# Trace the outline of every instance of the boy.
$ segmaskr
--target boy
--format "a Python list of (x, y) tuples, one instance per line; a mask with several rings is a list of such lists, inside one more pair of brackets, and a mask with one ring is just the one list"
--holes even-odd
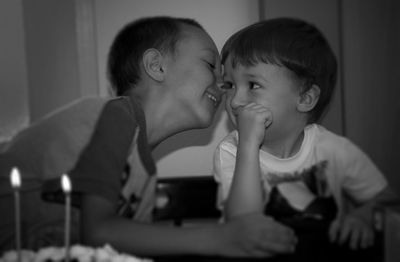
[[(63, 199), (59, 177), (66, 172), (71, 178), (74, 204), (81, 208), (73, 213), (73, 239), (79, 242), (79, 232), (84, 243), (94, 246), (101, 246), (108, 243), (121, 252), (128, 252), (142, 256), (154, 256), (174, 254), (192, 254), (238, 256), (266, 256), (291, 250), (293, 245), (293, 236), (290, 229), (262, 216), (247, 216), (226, 225), (187, 229), (150, 225), (151, 213), (154, 203), (154, 189), (156, 178), (156, 166), (150, 152), (166, 138), (179, 132), (191, 129), (209, 127), (220, 101), (221, 93), (217, 85), (220, 77), (220, 63), (217, 49), (211, 38), (197, 22), (190, 19), (166, 17), (150, 17), (134, 21), (121, 30), (112, 44), (109, 56), (108, 70), (111, 83), (118, 97), (113, 99), (89, 98), (83, 99), (52, 114), (19, 133), (0, 153), (0, 204), (3, 209), (13, 210), (9, 179), (10, 169), (16, 165), (22, 173), (22, 203), (24, 247), (37, 248), (42, 246), (63, 244), (63, 206), (52, 203)], [(1, 243), (3, 250), (12, 246), (13, 215), (10, 211), (1, 221)], [(261, 237), (252, 232), (265, 232)], [(80, 225), (81, 232), (76, 231)]]
[(327, 41), (318, 29), (304, 21), (288, 18), (279, 18), (259, 22), (242, 29), (229, 38), (222, 49), (222, 62), (224, 66), (224, 88), (226, 92), (226, 111), (236, 130), (226, 136), (216, 149), (214, 163), (214, 174), (219, 186), (219, 204), (227, 221), (246, 213), (266, 213), (291, 226), (298, 232), (310, 231), (323, 232), (333, 242), (343, 243), (348, 239), (351, 249), (370, 247), (373, 243), (372, 208), (377, 202), (388, 196), (387, 181), (370, 159), (358, 148), (347, 139), (334, 134), (317, 124), (330, 102), (336, 82), (337, 66), (336, 59)]

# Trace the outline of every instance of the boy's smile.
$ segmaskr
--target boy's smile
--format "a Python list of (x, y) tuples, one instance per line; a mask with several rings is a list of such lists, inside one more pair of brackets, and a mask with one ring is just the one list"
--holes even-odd
[(213, 103), (215, 107), (218, 107), (221, 101), (221, 97), (218, 93), (218, 95), (214, 94), (216, 92), (214, 91), (209, 90), (211, 89), (207, 89), (207, 92), (206, 90), (205, 94)]
[(174, 98), (173, 102), (181, 115), (193, 122), (194, 126), (208, 127), (211, 123), (215, 113), (221, 101), (222, 92), (217, 85), (221, 80), (220, 70), (221, 66), (218, 50), (211, 38), (204, 31), (194, 27), (185, 26), (182, 39), (177, 43), (176, 52), (169, 65), (169, 85), (173, 88)]
[(291, 135), (294, 130), (298, 130), (297, 126), (301, 121), (305, 120), (297, 108), (300, 97), (300, 82), (294, 73), (285, 67), (261, 62), (254, 65), (246, 66), (239, 64), (232, 66), (231, 59), (229, 56), (224, 65), (224, 88), (226, 91), (226, 110), (231, 121), (237, 128), (237, 109), (250, 103), (255, 103), (261, 105), (271, 111), (273, 117), (272, 124), (267, 128), (268, 136), (264, 138), (264, 142), (281, 140)]

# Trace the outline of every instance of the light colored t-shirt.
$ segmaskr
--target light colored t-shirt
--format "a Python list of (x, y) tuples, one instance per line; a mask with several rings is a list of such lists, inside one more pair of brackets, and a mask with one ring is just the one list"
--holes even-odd
[[(354, 201), (361, 203), (371, 199), (387, 186), (387, 180), (365, 153), (347, 139), (331, 132), (319, 125), (313, 124), (304, 128), (304, 137), (300, 149), (294, 156), (284, 159), (276, 157), (260, 149), (260, 160), (263, 188), (266, 194), (265, 202), (267, 205), (272, 188), (277, 188), (288, 204), (296, 210), (303, 211), (316, 197), (334, 197), (338, 210), (338, 215), (345, 211), (344, 208), (348, 202), (343, 193), (348, 196)], [(219, 183), (218, 196), (218, 206), (222, 209), (229, 193), (233, 177), (238, 143), (238, 131), (233, 131), (224, 138), (217, 148), (214, 155), (214, 178)]]

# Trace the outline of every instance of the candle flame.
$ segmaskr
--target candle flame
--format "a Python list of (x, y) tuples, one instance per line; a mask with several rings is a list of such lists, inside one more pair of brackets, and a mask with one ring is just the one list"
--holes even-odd
[(13, 167), (11, 173), (11, 183), (13, 188), (19, 188), (21, 186), (21, 182), (19, 170), (15, 167)]
[(62, 190), (63, 188), (64, 193), (70, 193), (71, 191), (71, 183), (69, 178), (68, 175), (64, 174), (62, 176), (62, 182), (61, 180), (62, 186)]

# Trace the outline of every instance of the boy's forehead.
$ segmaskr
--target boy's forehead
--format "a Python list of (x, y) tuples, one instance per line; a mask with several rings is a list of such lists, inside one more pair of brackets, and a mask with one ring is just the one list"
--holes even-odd
[(217, 48), (214, 42), (209, 35), (205, 31), (200, 28), (194, 26), (188, 25), (183, 25), (182, 28), (181, 37), (177, 45), (181, 45), (183, 47), (190, 47), (194, 49), (197, 49), (211, 52), (215, 54), (219, 55)]
[(227, 56), (223, 63), (224, 68), (225, 72), (227, 70), (234, 70), (240, 68), (246, 68), (250, 66), (248, 66), (243, 64), (239, 61), (234, 59), (231, 54)]
[(254, 69), (258, 68), (261, 65), (272, 65), (267, 63), (261, 62), (257, 62), (254, 64), (250, 64), (241, 62), (241, 60), (236, 60), (229, 55), (225, 60), (223, 64), (223, 72), (224, 74), (229, 73), (246, 73), (254, 71)]

